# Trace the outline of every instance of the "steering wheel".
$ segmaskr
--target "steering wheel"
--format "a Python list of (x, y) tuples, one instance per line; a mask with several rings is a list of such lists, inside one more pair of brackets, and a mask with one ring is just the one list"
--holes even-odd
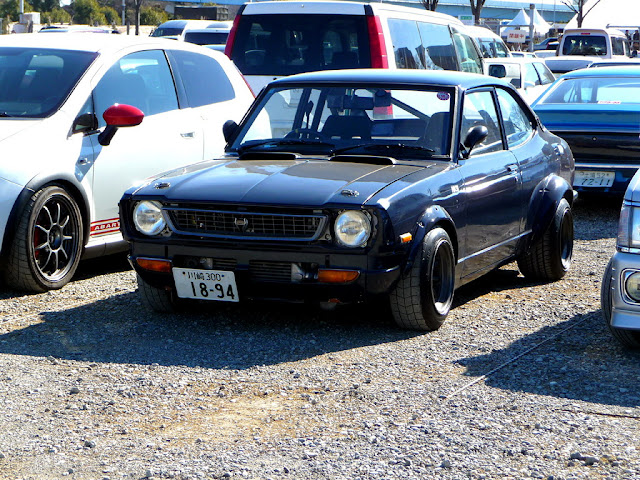
[(328, 142), (330, 140), (328, 136), (318, 131), (312, 129), (306, 128), (300, 128), (291, 131), (285, 135), (285, 139), (313, 140), (319, 140), (324, 142)]

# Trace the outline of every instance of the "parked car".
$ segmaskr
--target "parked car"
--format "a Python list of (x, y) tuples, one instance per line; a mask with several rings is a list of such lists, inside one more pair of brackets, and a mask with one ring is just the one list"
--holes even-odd
[(546, 127), (567, 141), (575, 157), (576, 163), (574, 186), (578, 191), (617, 195), (622, 196), (630, 180), (640, 165), (640, 142), (638, 126), (640, 115), (640, 81), (637, 68), (626, 66), (583, 69), (568, 73), (558, 79), (532, 106)]
[(156, 27), (150, 35), (154, 37), (174, 37), (179, 40), (183, 40), (186, 32), (193, 29), (199, 29), (211, 27), (218, 28), (230, 28), (232, 22), (225, 21), (203, 20), (184, 20), (180, 19), (178, 20), (170, 20), (163, 23)]
[(534, 45), (534, 50), (536, 51), (541, 50), (539, 51), (546, 50), (553, 50), (558, 46), (559, 42), (557, 37), (549, 37)]
[[(569, 269), (572, 257), (573, 158), (565, 142), (542, 127), (535, 115), (511, 85), (491, 77), (457, 72), (368, 70), (364, 69), (302, 74), (274, 81), (260, 95), (241, 124), (226, 123), (227, 156), (161, 175), (127, 191), (120, 202), (121, 228), (130, 245), (130, 259), (137, 273), (142, 300), (156, 311), (170, 311), (188, 301), (235, 302), (258, 298), (321, 302), (326, 306), (383, 298), (389, 301), (395, 322), (404, 329), (435, 330), (442, 324), (452, 305), (455, 288), (515, 259), (527, 278), (558, 280)], [(262, 120), (270, 118), (270, 104), (295, 103), (284, 123), (271, 124), (266, 130)]]
[(322, 70), (363, 68), (406, 69), (440, 69), (482, 73), (481, 53), (460, 20), (452, 16), (410, 7), (399, 6), (378, 2), (310, 1), (270, 1), (247, 3), (238, 11), (225, 51), (246, 78), (254, 92), (258, 92), (272, 79), (293, 74)]
[(534, 52), (522, 51), (512, 51), (511, 54), (512, 57), (523, 58), (537, 58), (536, 54)]
[[(72, 35), (2, 35), (0, 39), (0, 148), (4, 160), (0, 166), (0, 225), (2, 278), (11, 287), (31, 291), (41, 291), (60, 288), (72, 278), (81, 257), (98, 256), (126, 248), (119, 231), (117, 202), (128, 186), (160, 171), (221, 154), (225, 143), (221, 131), (223, 120), (231, 116), (239, 120), (253, 100), (253, 96), (238, 71), (224, 55), (188, 43), (141, 37), (76, 33)], [(141, 123), (136, 128), (118, 128)]]
[(229, 35), (230, 27), (223, 28), (217, 27), (210, 27), (208, 28), (188, 30), (184, 32), (184, 41), (201, 45), (225, 45)]
[(501, 37), (488, 28), (477, 26), (465, 26), (465, 29), (474, 40), (484, 58), (506, 58), (511, 56), (509, 49)]
[(519, 92), (528, 103), (531, 103), (555, 81), (555, 77), (546, 65), (542, 59), (523, 58), (485, 59), (484, 64), (485, 73), (493, 77), (502, 78), (512, 84)]
[(595, 68), (617, 66), (640, 66), (640, 58), (630, 58), (626, 60), (622, 60), (606, 59), (593, 61), (587, 68)]
[(601, 302), (602, 312), (607, 325), (615, 338), (623, 345), (633, 348), (640, 348), (640, 177), (640, 173), (636, 173), (629, 184), (625, 193), (619, 221), (616, 251), (610, 260), (604, 273), (601, 288)]
[(113, 33), (117, 34), (121, 33), (116, 29), (103, 27), (96, 27), (88, 25), (49, 25), (41, 28), (37, 33), (106, 33), (108, 34)]

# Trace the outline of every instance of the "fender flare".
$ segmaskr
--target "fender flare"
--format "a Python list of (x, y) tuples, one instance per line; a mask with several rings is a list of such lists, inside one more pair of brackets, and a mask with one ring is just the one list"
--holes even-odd
[(572, 206), (577, 196), (571, 185), (563, 178), (554, 174), (547, 177), (541, 181), (535, 189), (529, 203), (526, 219), (525, 230), (531, 230), (531, 234), (527, 243), (527, 249), (541, 238), (553, 219), (559, 204), (562, 199), (566, 199), (568, 203)]
[(407, 274), (413, 266), (415, 260), (422, 250), (422, 244), (428, 232), (437, 226), (442, 227), (448, 234), (453, 244), (456, 261), (458, 257), (458, 238), (455, 223), (447, 211), (442, 207), (438, 205), (433, 205), (428, 207), (417, 222), (411, 246), (409, 250), (404, 268), (402, 270), (402, 275)]
[(24, 187), (22, 191), (16, 199), (9, 215), (1, 247), (0, 253), (3, 258), (6, 254), (15, 234), (17, 219), (35, 192), (49, 185), (58, 185), (65, 188), (76, 201), (80, 210), (84, 223), (84, 233), (85, 245), (89, 238), (90, 229), (89, 214), (90, 210), (89, 205), (89, 201), (85, 191), (79, 187), (76, 180), (71, 175), (63, 174), (51, 174), (33, 177)]

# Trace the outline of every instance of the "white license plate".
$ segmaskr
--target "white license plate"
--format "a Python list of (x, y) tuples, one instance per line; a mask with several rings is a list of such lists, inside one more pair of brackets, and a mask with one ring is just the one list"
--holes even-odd
[(610, 187), (613, 185), (615, 177), (615, 172), (587, 171), (576, 170), (574, 180), (574, 186), (587, 187)]
[(177, 293), (178, 297), (183, 298), (218, 301), (235, 302), (239, 302), (234, 272), (229, 271), (207, 270), (180, 268), (173, 268), (172, 270)]

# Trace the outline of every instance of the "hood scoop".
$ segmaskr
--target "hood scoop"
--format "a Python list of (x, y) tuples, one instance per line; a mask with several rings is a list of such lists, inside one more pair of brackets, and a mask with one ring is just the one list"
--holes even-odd
[(361, 163), (377, 165), (394, 165), (398, 162), (396, 160), (390, 157), (383, 156), (361, 155), (336, 155), (329, 158), (333, 162), (340, 162)]
[(289, 152), (247, 152), (239, 156), (239, 160), (295, 160), (301, 157), (298, 154)]

